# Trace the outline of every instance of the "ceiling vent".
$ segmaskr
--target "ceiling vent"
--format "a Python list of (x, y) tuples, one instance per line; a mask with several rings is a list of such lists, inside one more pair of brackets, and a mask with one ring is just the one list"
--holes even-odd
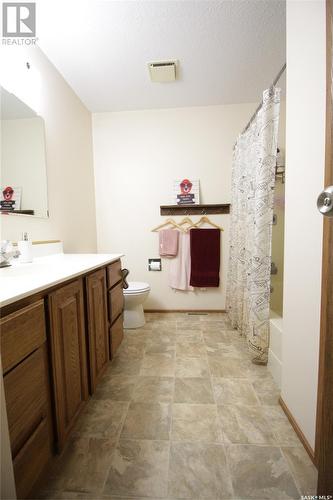
[(148, 65), (150, 76), (152, 82), (157, 82), (162, 83), (167, 82), (171, 82), (176, 80), (176, 73), (177, 61), (160, 61), (158, 62), (154, 62), (148, 63)]

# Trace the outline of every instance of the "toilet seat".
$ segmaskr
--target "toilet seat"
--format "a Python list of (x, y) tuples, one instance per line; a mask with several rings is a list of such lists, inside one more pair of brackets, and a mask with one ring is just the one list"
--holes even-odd
[(146, 292), (150, 290), (150, 287), (148, 283), (142, 282), (128, 282), (128, 288), (123, 290), (123, 293), (126, 295), (137, 294)]

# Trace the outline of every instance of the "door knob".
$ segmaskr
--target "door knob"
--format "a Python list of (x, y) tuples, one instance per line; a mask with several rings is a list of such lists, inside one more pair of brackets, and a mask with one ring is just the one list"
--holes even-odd
[(329, 217), (333, 217), (333, 186), (329, 186), (323, 190), (318, 197), (317, 202), (317, 207), (320, 213), (321, 213), (325, 216)]

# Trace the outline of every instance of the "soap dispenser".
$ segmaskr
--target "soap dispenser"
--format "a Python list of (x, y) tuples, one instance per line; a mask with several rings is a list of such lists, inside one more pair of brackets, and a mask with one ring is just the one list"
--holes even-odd
[(22, 235), (22, 240), (18, 242), (18, 249), (20, 252), (20, 256), (19, 261), (22, 263), (30, 263), (33, 261), (32, 248), (32, 241), (28, 239), (28, 234), (29, 233), (25, 232)]

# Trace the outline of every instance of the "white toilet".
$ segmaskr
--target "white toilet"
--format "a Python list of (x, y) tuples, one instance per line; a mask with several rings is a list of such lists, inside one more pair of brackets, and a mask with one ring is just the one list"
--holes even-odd
[(145, 320), (143, 308), (143, 303), (149, 295), (150, 288), (149, 284), (142, 282), (128, 282), (129, 287), (123, 290), (124, 296), (124, 329), (133, 329), (142, 327), (145, 323)]

